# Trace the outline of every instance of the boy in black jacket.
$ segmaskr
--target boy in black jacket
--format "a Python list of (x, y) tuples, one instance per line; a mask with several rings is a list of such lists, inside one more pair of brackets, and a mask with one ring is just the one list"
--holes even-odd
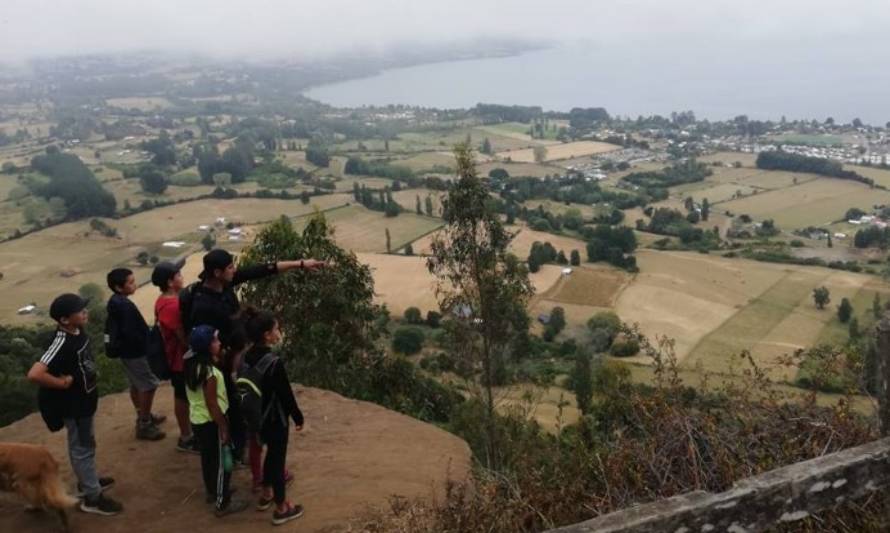
[(121, 504), (103, 495), (103, 491), (111, 487), (115, 481), (111, 478), (100, 478), (97, 473), (95, 460), (96, 448), (94, 429), (94, 417), (98, 401), (96, 364), (90, 348), (89, 337), (83, 329), (88, 320), (87, 301), (75, 294), (63, 294), (55, 299), (50, 306), (50, 315), (58, 324), (56, 336), (39, 361), (35, 362), (27, 374), (29, 380), (40, 386), (38, 401), (41, 413), (50, 431), (57, 431), (64, 427), (67, 431), (68, 448), (71, 465), (78, 480), (78, 491), (83, 497), (79, 508), (85, 512), (109, 516), (123, 511)]
[(154, 397), (159, 381), (150, 368), (147, 357), (149, 328), (137, 307), (129, 298), (136, 290), (135, 278), (131, 270), (118, 267), (107, 274), (107, 285), (113, 292), (107, 304), (108, 324), (107, 332), (110, 337), (107, 341), (108, 350), (114, 352), (112, 355), (119, 358), (129, 381), (131, 399), (137, 412), (136, 438), (140, 440), (156, 441), (165, 438), (165, 433), (157, 427), (166, 417), (151, 414), (151, 410)]

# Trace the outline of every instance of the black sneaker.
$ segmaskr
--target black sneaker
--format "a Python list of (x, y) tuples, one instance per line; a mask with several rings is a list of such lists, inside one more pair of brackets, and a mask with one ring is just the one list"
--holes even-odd
[[(99, 480), (100, 487), (103, 492), (108, 490), (114, 486), (115, 482), (114, 478), (110, 477), (100, 477)], [(79, 499), (84, 499), (85, 495), (79, 482), (78, 481), (75, 497)]]
[(215, 512), (216, 517), (221, 518), (228, 515), (233, 514), (244, 511), (249, 507), (249, 503), (245, 500), (236, 500), (232, 499), (225, 507), (216, 509)]
[(160, 415), (152, 413), (150, 416), (151, 420), (154, 425), (159, 425), (163, 423), (168, 419), (165, 415)]
[(85, 499), (81, 502), (79, 507), (82, 512), (107, 516), (112, 516), (118, 514), (123, 510), (123, 506), (118, 502), (101, 494), (99, 496), (91, 500), (89, 499)]
[(200, 454), (200, 449), (196, 437), (192, 436), (191, 438), (185, 439), (179, 438), (175, 449), (180, 452)]
[(291, 505), (285, 512), (280, 513), (276, 510), (273, 514), (272, 525), (281, 525), (291, 520), (299, 518), (303, 515), (304, 510), (302, 505)]

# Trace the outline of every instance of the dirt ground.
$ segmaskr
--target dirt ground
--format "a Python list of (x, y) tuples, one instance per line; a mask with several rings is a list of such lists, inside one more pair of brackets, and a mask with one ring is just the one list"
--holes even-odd
[[(413, 499), (438, 495), (447, 479), (466, 480), (470, 466), (470, 451), (464, 441), (440, 429), (370, 403), (351, 400), (331, 392), (297, 386), (298, 400), (308, 420), (302, 433), (291, 433), (287, 464), (297, 479), (288, 492), (291, 500), (305, 505), (305, 516), (282, 527), (281, 531), (328, 532), (339, 530), (350, 519), (365, 512), (369, 506), (384, 506), (394, 494)], [(114, 476), (117, 482), (109, 494), (123, 503), (125, 512), (116, 517), (101, 517), (70, 511), (72, 531), (114, 533), (203, 531), (240, 532), (271, 529), (271, 512), (258, 512), (252, 509), (218, 520), (205, 503), (198, 456), (174, 451), (175, 434), (158, 443), (134, 441), (134, 414), (127, 395), (119, 394), (101, 398), (96, 423), (100, 474)], [(0, 440), (46, 445), (61, 465), (65, 480), (72, 482), (63, 432), (49, 434), (38, 413), (0, 429)], [(0, 531), (22, 533), (60, 531), (55, 515), (25, 512), (22, 503), (12, 494), (0, 493)], [(158, 392), (155, 411), (169, 415), (164, 427), (170, 433), (176, 432), (172, 414), (172, 391), (166, 384)], [(238, 470), (232, 478), (237, 497), (251, 499), (249, 470)]]

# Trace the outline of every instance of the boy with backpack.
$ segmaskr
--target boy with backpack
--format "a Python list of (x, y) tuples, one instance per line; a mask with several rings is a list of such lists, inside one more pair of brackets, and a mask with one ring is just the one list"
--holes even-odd
[(97, 385), (98, 375), (88, 336), (84, 330), (88, 320), (87, 301), (75, 294), (62, 294), (53, 301), (49, 309), (50, 317), (58, 323), (55, 337), (39, 361), (35, 362), (27, 374), (28, 379), (39, 386), (38, 402), (41, 413), (50, 431), (54, 432), (66, 428), (70, 463), (78, 481), (78, 492), (84, 497), (78, 506), (84, 512), (109, 516), (121, 513), (123, 506), (103, 493), (114, 484), (114, 479), (98, 475), (95, 462), (96, 448), (94, 428), (94, 417), (97, 407), (98, 396)]
[(182, 323), (179, 300), (179, 294), (183, 287), (183, 280), (181, 271), (184, 261), (174, 263), (165, 261), (157, 264), (153, 270), (151, 278), (152, 283), (160, 289), (161, 293), (157, 299), (154, 307), (157, 323), (164, 345), (164, 350), (170, 372), (170, 379), (174, 393), (174, 414), (180, 430), (180, 435), (176, 447), (177, 451), (196, 453), (200, 452), (189, 421), (189, 407), (183, 374), (184, 364), (184, 355), (188, 349), (188, 343)]
[(151, 409), (154, 397), (159, 381), (150, 368), (147, 357), (149, 328), (137, 307), (129, 298), (136, 290), (135, 278), (131, 270), (124, 268), (116, 268), (107, 274), (107, 284), (113, 293), (107, 303), (106, 336), (106, 354), (110, 357), (120, 359), (130, 385), (130, 396), (137, 413), (136, 429), (135, 433), (138, 440), (156, 441), (165, 438), (165, 433), (158, 428), (159, 424), (165, 421), (167, 417), (152, 414)]

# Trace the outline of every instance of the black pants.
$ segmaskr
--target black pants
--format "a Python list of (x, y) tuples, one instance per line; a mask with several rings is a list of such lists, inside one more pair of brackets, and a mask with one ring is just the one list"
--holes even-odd
[(240, 399), (234, 382), (226, 373), (225, 382), (229, 406), (225, 414), (229, 424), (229, 431), (231, 439), (232, 449), (234, 459), (238, 462), (243, 463), (246, 449), (247, 430), (240, 409)]
[(283, 504), (286, 498), (285, 487), (285, 466), (289, 434), (288, 427), (280, 424), (269, 424), (261, 430), (261, 437), (267, 448), (263, 468), (263, 486), (272, 487), (276, 504)]
[(226, 507), (231, 499), (230, 486), (231, 474), (224, 471), (222, 460), (222, 444), (219, 439), (218, 426), (214, 421), (208, 423), (193, 425), (193, 431), (198, 440), (201, 456), (202, 475), (207, 495), (214, 495), (217, 509), (222, 509)]

